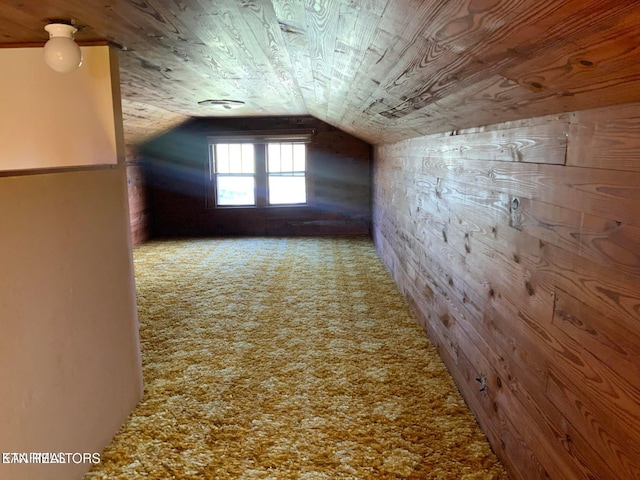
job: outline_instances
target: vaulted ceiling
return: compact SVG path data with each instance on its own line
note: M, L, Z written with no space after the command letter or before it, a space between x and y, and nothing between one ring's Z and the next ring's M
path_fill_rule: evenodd
M119 49L126 143L137 144L191 117L234 116L312 115L373 144L522 118L640 100L640 3L636 0L109 0L3 0L0 4L0 44L9 45L46 41L43 26L52 19L72 20L78 28L77 41L106 40ZM207 99L245 102L235 109L197 104Z

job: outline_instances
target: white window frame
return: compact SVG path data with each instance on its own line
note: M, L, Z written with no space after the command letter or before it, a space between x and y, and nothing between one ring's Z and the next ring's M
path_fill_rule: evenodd
M240 208L270 208L307 206L309 198L309 151L308 144L312 141L313 131L306 131L290 134L259 132L242 132L211 136L208 137L208 146L209 156L207 176L207 207L219 209ZM216 163L215 156L215 144L231 144L233 143L252 143L254 147L254 174L253 172L255 190L254 195L255 203L251 205L232 205L218 204ZM306 201L302 203L280 203L270 204L268 188L269 180L269 174L267 166L267 147L268 143L300 143L305 144L305 171L285 172L304 176Z

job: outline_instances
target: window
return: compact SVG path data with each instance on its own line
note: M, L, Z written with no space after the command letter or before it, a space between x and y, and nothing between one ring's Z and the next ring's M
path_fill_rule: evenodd
M290 204L300 204L306 202L306 148L304 144L298 143L270 143L267 148L268 200L269 205Z
M233 207L295 205L305 205L307 201L307 143L310 135L285 138L292 141L276 141L279 139L248 137L226 137L210 139L209 197L211 206L218 207Z
M221 206L242 205L255 205L256 201L255 188L255 157L253 144L215 144L214 165L216 200L216 204Z

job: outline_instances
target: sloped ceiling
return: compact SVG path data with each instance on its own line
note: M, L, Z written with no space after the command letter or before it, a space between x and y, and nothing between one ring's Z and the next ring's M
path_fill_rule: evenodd
M636 0L106 0L5 0L0 3L0 47L47 40L43 27L51 19L72 20L79 28L78 41L107 40L119 49L126 142L137 144L191 117L301 115L309 114L373 144L516 119L640 100L640 3ZM198 105L199 100L237 100L245 103L237 109Z

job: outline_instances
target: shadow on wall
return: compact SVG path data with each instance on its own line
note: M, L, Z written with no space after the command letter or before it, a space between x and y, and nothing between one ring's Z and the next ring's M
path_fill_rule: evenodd
M229 235L322 235L369 234L371 212L370 203L372 159L370 145L312 117L273 117L266 118L196 119L142 146L140 151L148 193L150 234L155 237ZM299 130L314 130L307 157L307 205L301 206L214 208L209 170L209 157L208 136L242 132L271 132L294 133Z

